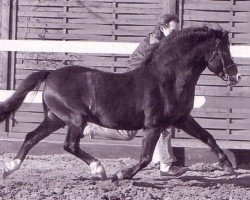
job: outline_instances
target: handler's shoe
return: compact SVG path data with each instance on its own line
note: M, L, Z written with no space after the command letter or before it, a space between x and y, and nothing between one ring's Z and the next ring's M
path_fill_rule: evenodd
M161 171L160 170L160 175L163 176L169 176L173 177L176 176L180 176L184 174L188 169L187 167L180 167L172 165L171 165L168 170L168 171L165 172Z

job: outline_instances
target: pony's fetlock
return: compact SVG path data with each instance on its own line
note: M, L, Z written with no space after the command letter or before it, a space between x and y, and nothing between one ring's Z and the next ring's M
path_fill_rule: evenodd
M3 179L4 179L15 171L19 169L21 165L21 163L22 163L20 159L15 159L10 162L5 163L5 166L3 172Z
M91 163L90 164L91 174L98 177L98 178L103 179L101 180L107 179L106 172L104 168L99 161L95 161Z
M234 171L233 167L231 163L228 159L227 157L225 158L220 160L219 164L223 170L229 173L233 173Z

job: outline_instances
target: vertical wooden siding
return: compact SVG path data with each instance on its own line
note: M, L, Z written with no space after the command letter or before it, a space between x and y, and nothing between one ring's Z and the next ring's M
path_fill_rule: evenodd
M1 18L0 22L1 26L0 33L1 31L1 39L9 39L10 33L10 25L11 5L11 1L7 0L1 0ZM2 89L6 89L8 88L9 78L9 74L10 70L9 69L9 65L10 53L8 52L0 52L0 90ZM5 130L6 130L7 125L6 121L7 123L8 119L0 124L0 128L1 132Z
M168 3L168 0L91 0L46 0L42 1L36 0L18 0L17 25L17 39L56 40L79 40L112 41L139 42L151 31L160 16L173 5ZM125 64L129 55L100 55L64 53L27 53L19 52L16 54L15 75L15 82L12 88L16 88L25 77L32 72L43 69L55 69L63 67L70 64L76 64L108 71L117 72L121 72L125 71ZM24 132L32 130L42 119L43 115L41 105L33 104L28 104L21 107L21 109L15 114L11 131L16 132Z
M2 13L1 11L0 18L0 38L2 38ZM0 0L0 9L2 12L2 0ZM0 61L1 59L1 52L0 54Z
M2 38L2 13L1 11L0 18L0 38ZM5 123L0 125L0 131L2 131L0 132L5 131ZM0 0L0 10L2 10L2 0ZM2 53L0 53L0 63L2 63ZM3 134L0 134L0 135L1 136Z
M1 34L2 30L1 32L2 26L2 13L1 11L0 18L0 37L1 39ZM2 10L2 0L0 0L0 10Z
M249 105L245 104L250 101L250 58L235 58L236 63L239 64L239 68L242 78L240 84L232 87L226 87L224 82L207 70L205 70L200 79L196 88L196 95L203 95L207 97L208 101L210 100L209 106L199 109L194 109L192 114L202 126L208 130L218 139L241 140L250 140L250 112ZM250 14L250 1L234 0L221 0L217 1L209 0L180 0L180 5L182 16L182 27L194 26L198 25L209 24L215 26L219 25L230 32L230 40L233 45L250 45L250 28L249 24ZM184 133L180 131L175 136L184 138L189 137Z

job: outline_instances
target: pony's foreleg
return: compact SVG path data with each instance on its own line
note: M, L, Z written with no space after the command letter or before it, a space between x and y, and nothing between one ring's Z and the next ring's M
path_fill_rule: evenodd
M224 170L231 173L234 171L232 165L227 156L218 145L216 142L216 141L213 136L198 124L191 115L189 115L186 120L182 123L175 126L181 129L190 135L195 137L199 139L203 142L210 146L212 150L218 157L221 165Z
M64 149L68 152L74 155L82 160L90 166L91 173L95 176L98 177L103 180L107 178L106 173L104 168L101 164L99 160L98 160L81 149L79 143L80 145L80 140L82 136L83 129L72 124L68 126L68 131L64 145Z
M145 134L143 139L142 142L142 148L141 155L139 163L132 167L124 170L120 171L113 175L112 180L113 181L121 180L126 179L130 179L137 174L140 170L144 168L151 162L153 155L155 147L160 136L160 134L161 130L157 128L150 128L145 130Z
M48 136L53 132L57 130L65 125L63 121L61 121L54 116L54 118L50 117L52 118L45 117L44 121L33 131L27 134L19 152L15 158L11 161L5 164L5 166L3 172L3 178L5 178L11 174L15 171L19 169L23 161L30 150L30 149L38 143L43 139ZM53 114L49 115L52 116L52 115Z

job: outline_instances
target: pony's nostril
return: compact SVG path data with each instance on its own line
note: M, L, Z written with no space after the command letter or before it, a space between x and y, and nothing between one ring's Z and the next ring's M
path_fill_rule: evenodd
M239 74L236 75L236 80L239 81L241 80L241 75Z

